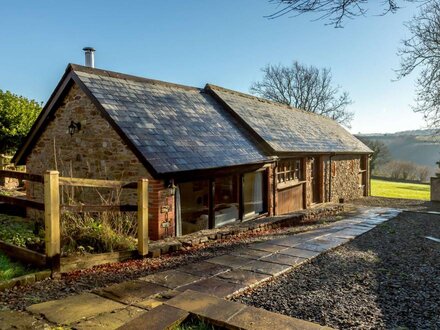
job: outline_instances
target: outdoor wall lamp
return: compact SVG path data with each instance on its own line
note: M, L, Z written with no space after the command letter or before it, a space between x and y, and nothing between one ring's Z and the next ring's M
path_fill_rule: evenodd
M70 135L71 135L72 137L75 132L79 132L81 129L81 124L82 123L78 122L71 121L70 125L68 126L68 130Z
M174 196L176 191L177 186L174 184L174 180L170 180L167 186L168 197L169 196Z

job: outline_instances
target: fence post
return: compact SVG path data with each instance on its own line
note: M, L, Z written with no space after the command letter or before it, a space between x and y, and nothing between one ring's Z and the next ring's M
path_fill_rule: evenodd
M138 252L140 256L146 256L148 253L148 240L149 242L148 235L148 179L139 179L138 182L137 195L138 193L138 216L137 214L138 222Z
M59 184L59 171L47 171L44 175L44 190L45 236L45 245L46 255L53 272L60 272L60 207Z

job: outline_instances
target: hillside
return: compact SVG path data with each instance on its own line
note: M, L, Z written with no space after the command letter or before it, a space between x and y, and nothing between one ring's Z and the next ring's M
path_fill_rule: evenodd
M413 131L406 131L394 133L380 134L358 134L358 137L381 141L388 146L392 159L410 161L420 165L428 166L432 168L432 175L435 171L436 163L440 158L440 134L434 130L415 130Z

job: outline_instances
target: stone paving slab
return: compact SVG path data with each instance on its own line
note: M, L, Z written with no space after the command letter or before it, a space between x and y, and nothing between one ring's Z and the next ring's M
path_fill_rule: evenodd
M338 221L337 225L338 224L340 226L345 226L347 229L350 226L357 224L358 224L364 221L364 219L362 218L347 218L349 219L345 219Z
M262 261L274 263L291 266L296 266L308 260L309 259L283 254L277 253L264 258L260 259Z
M255 286L255 285L263 282L271 278L272 276L268 274L263 274L245 270L240 269L236 269L216 276L220 278L233 283L245 285L249 287Z
M249 306L248 306L234 315L228 320L228 324L239 329L250 330L267 330L271 329L282 330L318 330L331 329L331 328L322 326L306 321L267 311L266 310Z
M356 225L351 228L354 229L352 228L358 229L356 228L361 229L371 229L377 226L375 225L377 224L366 223L368 222L361 222L363 223L356 224Z
M358 236L364 233L369 230L348 229L345 229L336 233L335 233L334 237L339 238L347 238L345 237L353 238Z
M150 310L157 307L161 305L166 301L173 298L178 295L181 294L181 291L175 290L167 290L169 291L162 292L160 293L147 298L147 299L137 302L132 305L145 309Z
M255 260L248 264L244 265L241 269L269 275L276 276L281 274L291 269L291 266L269 262L267 262L259 260Z
M252 261L251 259L233 255L222 255L224 256L220 256L206 260L208 262L230 267L231 268L236 269L234 268L239 268L248 263Z
M357 236L361 235L369 231L375 227L363 227L356 225L352 227L349 229L344 230L346 231L350 231L356 235Z
M0 313L0 330L11 330L15 329L30 330L44 330L49 328L48 324L42 321L27 313L23 312L8 310L2 310Z
M389 219L380 220L377 219L373 220L369 220L362 222L362 224L366 224L374 226L376 226L388 220Z
M270 330L274 329L279 330L315 330L330 329L316 324L267 311L263 309L248 306L235 302L223 300L218 298L192 291L186 291L177 297L165 303L169 306L190 312L191 313L206 319L212 323L230 329L255 330Z
M132 304L144 300L149 297L156 294L169 290L169 289L163 286L145 281L139 280L135 280L116 284L99 290L93 291L97 294L103 297L107 298L123 303L128 304Z
M197 276L177 270L169 270L157 273L144 277L138 279L141 280L153 283L172 289L197 281L202 279L204 277Z
M306 242L301 244L296 247L298 249L311 251L318 252L322 252L327 250L332 247L331 246L331 244L329 247L329 244L323 244Z
M135 307L128 307L112 312L101 314L93 318L85 320L73 325L72 327L77 330L89 330L100 329L111 330L116 329L133 319L140 315L145 313L147 311L141 308Z
M345 239L348 241L353 239L357 236L350 233L351 234L340 232L342 233L337 233L336 232L335 237Z
M282 254L299 257L304 258L311 258L315 257L321 253L319 252L313 251L296 248L290 248L286 250L284 250L279 254Z
M257 243L249 244L248 247L249 249L260 250L274 253L278 252L287 248L287 247L279 245L272 244L268 242L263 242L261 243Z
M225 322L244 308L244 305L236 302L228 301L213 296L190 290L184 292L180 295L172 299L164 304L193 313L212 320L221 320Z
M256 250L245 248L244 248L232 252L230 255L241 256L239 257L247 258L255 260L257 260L263 257L268 256L272 254L272 252L269 252L260 250Z
M174 329L175 326L179 324L190 315L188 312L184 310L173 307L169 305L161 305L133 319L129 322L118 328L118 329L123 330L157 330Z
M334 248L341 245L343 243L340 241L335 241L328 241L325 243L321 243L316 241L310 241L299 245L295 248L306 250L317 252L323 252Z
M226 266L210 263L205 261L197 263L191 264L189 264L179 268L179 271L202 277L205 277L214 276L218 274L222 273L231 269L231 268Z
M270 241L277 245L288 247L295 247L295 246L307 241L311 239L309 238L302 238L294 237L297 235L292 235L294 236L291 236Z
M215 296L222 298L227 297L233 294L243 290L247 288L246 284L242 284L229 282L218 277L211 277L204 280L181 287L176 290L182 291L191 290L196 291Z
M56 324L67 325L78 322L84 319L104 313L118 310L127 307L124 305L109 299L106 299L95 294L89 293L82 293L82 294L71 296L63 299L50 301L29 306L26 310L32 313L42 315L49 321Z

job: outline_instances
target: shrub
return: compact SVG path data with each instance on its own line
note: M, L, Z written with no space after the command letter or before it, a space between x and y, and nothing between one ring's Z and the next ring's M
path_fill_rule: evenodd
M135 238L137 231L137 223L135 214L115 212L108 212L97 214L84 213L80 214L66 212L61 215L61 231L62 253L66 254L82 252L96 253L109 252L121 250L132 250L136 248L137 242Z
M1 240L7 243L26 248L40 252L44 252L44 231L38 229L35 225L35 223L28 220L20 217L10 216L0 214L0 240Z

